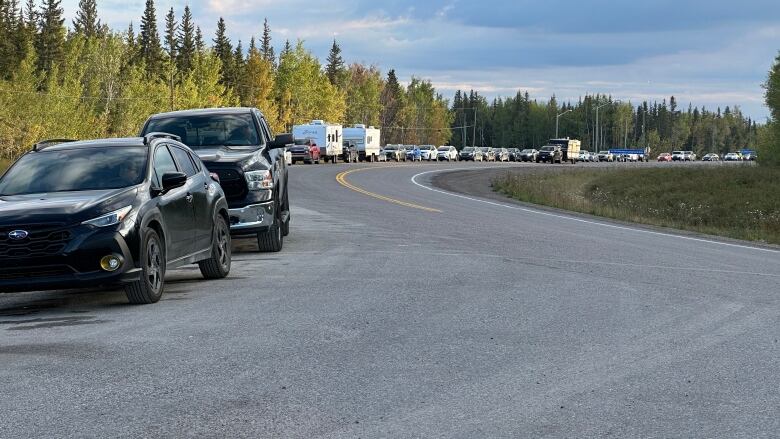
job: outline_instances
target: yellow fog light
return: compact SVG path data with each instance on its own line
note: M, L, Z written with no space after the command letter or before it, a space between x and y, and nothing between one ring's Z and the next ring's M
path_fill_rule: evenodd
M111 272L115 271L122 266L122 261L121 257L114 255L109 255L102 258L100 262L101 267L104 271Z

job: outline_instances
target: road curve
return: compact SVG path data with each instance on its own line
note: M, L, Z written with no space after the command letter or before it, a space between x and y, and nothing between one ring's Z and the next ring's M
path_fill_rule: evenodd
M446 191L432 186L433 170L521 165L449 164L377 164L294 166L290 175L293 227L281 254L257 254L251 241L236 242L234 270L226 281L203 282L194 269L173 271L164 301L152 306L130 307L120 291L38 292L0 296L0 413L0 437L63 436L442 437L761 437L780 431L780 342L780 251L740 243L662 232Z

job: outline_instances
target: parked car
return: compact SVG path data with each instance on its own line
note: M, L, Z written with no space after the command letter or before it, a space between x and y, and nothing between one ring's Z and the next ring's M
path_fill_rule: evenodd
M158 114L149 117L142 130L142 135L154 132L165 132L175 134L198 155L210 172L217 174L228 201L231 234L235 237L255 237L261 252L277 252L282 249L284 236L289 234L291 217L288 189L288 169L282 153L286 147L294 142L291 134L274 135L263 114L256 108L214 108L182 111Z
M495 157L495 161L500 162L508 162L509 160L509 154L507 149L505 148L496 148L494 149Z
M695 161L698 159L697 158L696 154L692 151L685 151L684 154L684 161Z
M592 161L590 152L586 150L580 150L578 159L576 160L583 162L588 162Z
M174 136L152 133L143 138L111 139L74 142L41 142L15 162L0 179L0 291L7 292L112 285L122 285L129 301L135 304L156 303L164 292L166 270L197 262L203 276L208 279L225 278L231 269L231 246L228 219L228 205L224 192L195 154Z
M406 158L407 160L418 161L422 161L422 156L420 148L416 145L407 145L405 150L406 152Z
M718 154L712 153L707 153L702 159L702 161L720 161L720 156L719 158Z
M342 160L346 163L354 163L358 162L359 154L358 148L356 144L352 142L348 142L344 141L342 147Z
M599 163L600 162L611 162L615 161L615 158L613 154L607 150L603 150L605 151L599 151L598 155L597 155Z
M668 162L672 161L672 154L670 153L660 153L657 159L658 162Z
M382 161L386 162L388 160L387 158L387 154L384 147L383 147L379 149L379 154L376 159L378 161Z
M384 149L386 160L393 160L397 162L402 161L406 161L406 151L402 145L387 145Z
M537 157L537 163L541 162L554 163L562 163L562 153L560 147L557 145L546 145L541 148Z
M742 160L740 156L740 154L731 152L733 153L727 153L724 157L724 161L740 161Z
M320 160L320 148L310 139L305 138L303 139L295 139L294 144L288 150L291 154L291 160L292 164L301 161L308 164L316 163L319 164Z
M672 154L672 161L684 161L686 160L685 153L684 151L673 151Z
M438 153L437 148L433 145L420 145L421 156L422 160L433 161L438 159Z
M481 148L469 147L464 147L460 152L459 156L460 160L465 161L483 161L483 154Z
M625 153L621 155L621 161L626 162L636 162L640 161L640 158L638 154L632 153Z
M520 153L520 159L524 162L528 161L531 162L535 162L537 161L538 151L535 149L523 149Z
M458 161L458 153L457 149L453 146L439 146L437 153L437 157L439 161Z
M481 147L481 150L483 154L483 158L484 160L489 162L494 161L496 160L495 156L495 152L493 148L489 147Z
M757 154L755 152L751 151L749 152L747 152L742 155L742 160L747 161L755 161L756 159Z
M509 160L510 161L517 162L515 161L520 161L520 156L519 158L520 150L517 148L508 148Z

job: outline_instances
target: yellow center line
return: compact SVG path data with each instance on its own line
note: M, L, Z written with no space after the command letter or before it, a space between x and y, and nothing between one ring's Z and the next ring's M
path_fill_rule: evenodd
M336 179L339 184L349 189L362 194L381 200L406 207L437 213L441 213L441 210L420 205L392 198L371 192L356 186L347 181L346 177L351 174L357 172L374 169L385 169L383 168L360 168L342 172L337 175Z

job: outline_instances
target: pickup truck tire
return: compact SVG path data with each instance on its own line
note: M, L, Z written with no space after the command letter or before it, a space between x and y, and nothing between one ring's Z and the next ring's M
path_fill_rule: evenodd
M158 302L163 294L165 281L166 261L165 250L163 242L155 230L148 228L144 234L140 255L141 275L140 279L131 283L125 285L124 289L129 302L132 304L149 304Z
M288 192L285 192L284 199L282 206L283 211L288 212L287 218L282 224L282 232L283 236L288 236L290 231L290 226L291 216L289 212L290 207L289 206Z
M275 200L275 214L274 223L270 226L268 230L258 233L257 237L259 252L278 252L282 250L283 244L283 236L280 204L277 197Z
M219 214L215 222L211 258L197 262L201 273L205 279L221 279L225 277L229 274L231 266L231 242L229 228L224 218Z

